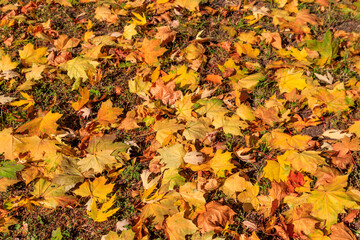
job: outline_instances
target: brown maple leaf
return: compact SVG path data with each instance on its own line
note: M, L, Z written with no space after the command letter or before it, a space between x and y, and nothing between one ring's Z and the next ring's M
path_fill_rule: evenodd
M166 85L162 79L158 79L153 85L150 90L150 92L154 97L155 99L160 100L165 104L170 104L170 105L174 104L176 100L181 98L182 96L182 92L180 91L175 91L175 83L174 81L168 82Z
M157 27L158 32L157 33L155 36L155 38L160 39L162 45L165 45L170 42L174 42L174 41L176 37L176 31L170 30L172 29L168 26L160 26L162 27Z
M348 137L344 136L346 137L343 138L341 143L337 143L333 145L332 144L334 152L335 151L339 151L338 156L340 157L344 157L350 151L360 151L360 139L356 138L352 139L352 140Z

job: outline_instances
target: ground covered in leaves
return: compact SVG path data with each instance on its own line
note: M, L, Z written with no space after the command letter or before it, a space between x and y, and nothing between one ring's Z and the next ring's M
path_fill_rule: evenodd
M309 239L354 240L360 238L360 111L360 2L348 0L276 0L272 1L210 0L0 0L0 239L159 239L182 240L239 239L246 240L269 239Z

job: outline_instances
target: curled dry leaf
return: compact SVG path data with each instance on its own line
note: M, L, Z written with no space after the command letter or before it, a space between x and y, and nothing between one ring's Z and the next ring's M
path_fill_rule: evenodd
M227 223L232 224L233 222L233 217L236 213L229 207L221 204L215 201L212 201L205 205L205 212L201 213L198 217L197 222L198 227L199 227L201 232L203 233L213 231L218 232L222 230L222 227L225 227Z
M184 162L186 163L195 164L193 165L198 165L202 164L205 160L205 159L202 153L201 152L193 151L191 152L187 152L184 157Z

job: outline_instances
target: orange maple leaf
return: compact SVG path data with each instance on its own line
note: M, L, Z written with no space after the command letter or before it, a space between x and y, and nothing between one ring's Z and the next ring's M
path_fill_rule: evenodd
M142 54L142 58L145 60L143 61L149 65L156 65L158 62L158 57L162 55L165 51L166 53L166 48L164 48L160 47L161 41L160 39L153 39L149 40L146 38L145 38L142 44L142 47L138 50L140 50Z
M23 125L19 127L16 131L17 132L23 132L27 130L28 130L29 134L32 135L37 135L39 136L43 134L51 135L56 133L56 128L57 130L58 125L56 122L62 115L63 114L49 112L45 112L39 111L38 116L38 117Z

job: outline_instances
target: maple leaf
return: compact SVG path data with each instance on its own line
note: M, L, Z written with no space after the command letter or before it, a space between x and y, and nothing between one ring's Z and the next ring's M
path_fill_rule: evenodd
M51 111L47 112L43 112L39 111L38 116L38 117L34 119L29 122L24 124L17 129L16 132L23 132L27 130L28 130L29 134L32 135L37 135L39 136L45 134L49 135L56 134L56 130L58 126L59 125L55 122L62 116L62 114L56 113L52 113Z
M43 78L41 74L42 74L46 67L47 66L43 65L33 64L31 69L28 69L29 73L28 71L25 75L27 80L39 80Z
M123 35L126 40L131 40L133 36L134 36L138 33L135 28L136 28L136 25L134 24L129 24L131 25L126 25L124 28L124 30Z
M89 100L90 93L88 89L89 88L80 88L79 91L81 97L80 97L78 101L72 103L72 107L73 107L75 111L79 111Z
M146 25L146 18L144 13L141 14L143 15L141 15L137 13L133 12L131 13L135 16L132 19L132 23L135 25Z
M259 210L259 199L258 201L257 196L259 193L259 186L257 185L252 185L251 182L247 181L245 183L245 191L244 191L240 193L239 194L237 198L238 201L244 203L243 206L244 211L248 212L252 210L252 209Z
M263 170L263 176L271 181L274 180L277 182L284 181L284 183L287 179L288 175L290 172L290 171L289 167L285 165L281 165L281 164L275 161L271 160L266 160L267 163Z
M303 89L307 86L306 80L303 76L303 72L301 71L296 71L296 73L294 69L281 69L277 71L276 72L276 76L279 83L280 93L286 92L290 92L294 89L302 90Z
M192 99L191 101L192 96L188 94L185 94L187 95L181 97L181 99L177 100L175 104L175 107L177 111L176 113L178 117L181 121L181 119L187 120L187 121L192 119L192 114L193 106Z
M175 82L173 81L169 82L166 84L164 84L163 80L160 79L155 82L155 84L151 87L150 92L154 97L155 99L160 100L165 104L168 104L173 105L176 101L176 100L181 98L182 96L182 92L180 91L175 91Z
M218 118L226 114L228 111L226 108L222 107L223 103L220 99L213 98L209 100L201 99L196 103L201 106L194 110L201 115L205 115L212 120L213 120L216 118Z
M308 148L308 142L312 139L311 136L303 135L297 135L291 136L291 135L275 131L272 131L272 138L269 143L272 148L277 148L281 150L304 150Z
M36 136L25 137L21 138L22 144L19 144L16 149L15 152L24 153L29 151L31 156L34 160L41 160L45 159L45 156L53 155L57 154L56 153L60 148L56 145L57 141L44 138L43 139L38 136L34 135Z
M20 181L15 179L10 179L3 177L5 178L0 178L0 192L6 192L8 187L11 186L16 183ZM1 232L1 228L0 226L0 230Z
M47 49L46 47L38 48L39 49L34 49L34 45L30 43L29 43L22 49L24 50L19 50L19 52L20 58L21 58L24 65L30 65L35 63L40 64L44 64L47 62L47 58L45 56Z
M198 229L194 223L190 220L184 218L184 212L179 212L166 219L166 225L165 232L166 234L169 238L169 240L181 240L185 239L186 235L191 235L195 233Z
M114 185L115 184L106 184L107 179L103 176L96 178L91 182L85 181L81 186L80 184L79 188L72 192L80 196L85 197L91 196L94 200L94 201L98 201L102 202L106 200L107 198L107 194L111 193L113 189Z
M173 135L176 131L184 129L184 125L180 124L177 123L176 119L165 119L161 121L156 121L156 122L153 127L154 131L156 131L156 139L159 143L163 145L167 140L168 139Z
M18 172L25 168L24 167L24 166L20 164L18 164L14 161L15 162L9 161L4 161L0 162L0 178L5 177L3 178L12 179L16 179L16 172Z
M161 40L161 44L164 45L165 45L170 42L174 42L176 37L176 31L170 30L172 29L168 26L160 26L162 27L157 27L157 31L158 31L154 38L156 38Z
M117 23L118 19L117 15L113 14L112 13L110 9L106 6L98 6L95 10L95 19L97 19L101 21L106 21L111 24Z
M97 117L97 121L101 124L105 126L109 126L114 123L118 121L117 116L121 114L123 110L121 108L113 107L112 108L113 105L110 99L109 99L105 102L103 102L99 110Z
M330 239L333 240L353 240L357 239L350 229L343 223L345 222L340 222L342 223L338 223L331 226L331 230Z
M338 39L334 40L330 30L327 30L322 41L321 42L316 40L309 40L307 41L307 45L311 50L315 50L319 52L321 56L317 63L318 65L322 66L326 64L330 64L332 59L335 58L338 50L339 41Z
M101 137L94 136L90 139L89 144L86 150L87 153L85 158L83 158L77 163L80 167L81 171L85 171L93 169L95 173L99 173L103 171L107 167L111 167L117 163L116 157L112 154L117 150L125 151L129 148L126 144L118 142L113 143L116 137L115 135L105 135Z
M8 55L4 55L1 57L0 64L0 72L3 72L15 69L17 67L18 63L14 62L12 62L10 56Z
M116 194L114 194L107 202L103 203L101 208L99 209L98 210L96 202L94 199L93 202L92 202L90 211L87 211L88 214L93 220L97 222L101 222L105 221L110 217L116 213L120 208L117 208L109 210L114 204L115 202L115 198Z
M75 202L73 198L73 197L65 195L65 192L64 187L59 186L41 178L34 185L34 191L30 193L37 199L35 200L44 206L44 207L51 208L55 208L58 206L64 206L70 203L74 203Z
M76 90L79 86L78 85L80 84L80 80L86 81L88 78L87 72L90 71L94 72L96 67L99 63L97 61L93 61L79 56L75 58L68 61L59 65L64 70L66 70L69 77L75 79L75 82L72 90Z
M236 166L229 162L232 159L231 152L224 152L223 154L221 150L217 150L214 156L210 161L209 163L211 168L218 177L225 177L225 171L227 171L231 172L232 169Z
M35 102L32 96L31 96L24 92L20 92L21 96L27 100L21 100L14 102L10 103L11 106L21 106L26 104L26 106L22 109L25 110L26 110L32 106L34 106Z
M335 151L339 151L338 157L343 157L350 151L360 151L360 139L358 138L350 139L350 138L345 136L342 140L342 142L341 143L337 143L333 145L333 150Z
M296 171L304 171L313 174L315 173L319 165L323 165L326 164L325 159L320 156L319 157L319 152L314 151L310 151L298 152L293 150L291 151L286 151L284 155L278 157L284 158L284 161L288 161L291 165Z
M175 3L175 4L187 9L190 11L194 11L198 10L200 2L202 1L200 0L176 0Z
M128 82L129 86L129 90L131 93L135 93L140 97L146 100L150 99L149 98L149 94L148 92L152 84L150 82L144 81L144 79L143 78L139 76L135 76L134 80L131 80Z
M58 39L54 40L54 46L59 50L64 50L78 46L81 40L76 38L70 38L66 35L60 35Z
M141 212L140 217L143 221L144 220L148 218L153 217L153 223L157 225L161 225L162 224L164 220L166 215L172 215L179 212L177 207L174 204L178 198L175 193L175 195L168 194L162 200L155 202L146 204L143 208Z
M221 189L224 193L227 196L235 200L237 199L237 194L245 190L246 189L245 184L246 180L237 173L236 173L227 178L226 179Z
M255 119L255 117L252 109L248 106L244 104L240 104L237 109L236 112L236 113L241 119L249 121L254 121Z
M351 133L355 133L357 137L360 137L360 121L355 121L355 123L349 127L349 132Z
M223 229L221 228L224 227L228 224L232 224L234 221L233 222L233 217L236 213L230 208L215 201L211 201L205 205L206 211L205 211L198 216L197 220L197 224L200 229L202 233L213 231L219 232Z
M197 190L196 185L195 183L188 182L179 187L179 192L182 198L191 205L198 209L203 209L203 208L206 203L206 201L204 197L204 192Z
M149 65L156 65L160 62L158 62L158 57L164 54L167 50L166 48L163 48L160 46L161 40L157 39L153 39L147 40L149 39L145 38L142 43L140 50L145 63L146 63Z
M4 155L5 159L12 160L16 159L18 155L16 151L16 150L18 147L22 142L20 138L19 137L12 134L13 133L13 129L11 128L4 128L0 133L0 153L4 153Z
M308 197L307 202L313 204L311 215L317 218L325 221L325 225L328 230L331 226L337 222L338 214L344 212L344 207L351 208L358 206L347 193L344 188L347 184L348 175L344 176L338 176L329 184L321 186L317 189L311 192L311 196Z
M14 101L16 98L12 97L7 97L4 95L0 95L0 105L3 105L10 102Z
M180 167L183 163L183 157L184 157L186 153L182 144L176 144L171 146L158 149L157 151L159 152L161 158L161 162L165 163L166 165L166 167L172 168L176 168Z
M188 121L186 125L184 130L183 135L187 140L195 140L197 139L201 140L205 139L207 133L211 132L213 129L209 127L209 121L206 121L206 119L199 119L196 121Z

